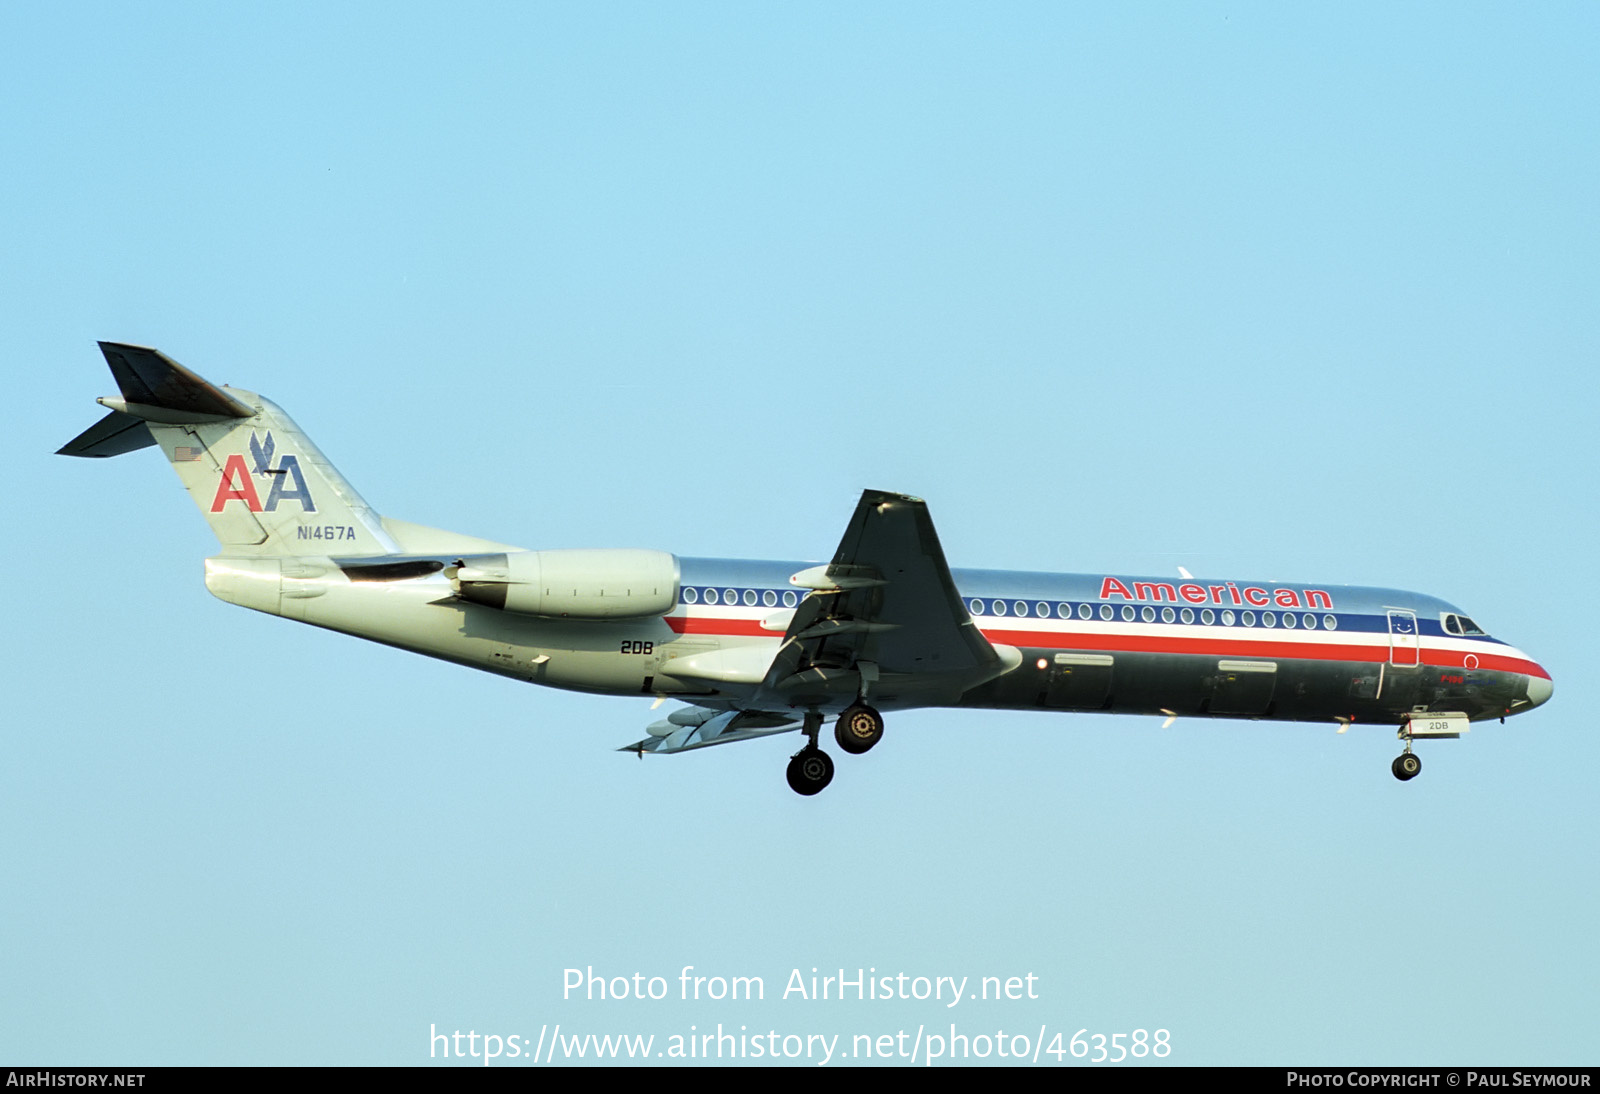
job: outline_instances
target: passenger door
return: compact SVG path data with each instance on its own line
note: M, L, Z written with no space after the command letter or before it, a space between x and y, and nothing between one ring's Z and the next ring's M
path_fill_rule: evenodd
M1417 667L1420 663L1420 641L1416 616L1414 612L1407 610L1390 609L1387 613L1390 642L1390 652L1389 665L1396 667Z

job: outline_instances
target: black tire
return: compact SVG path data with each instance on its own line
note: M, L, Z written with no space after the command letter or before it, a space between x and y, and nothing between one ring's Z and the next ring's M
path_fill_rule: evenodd
M807 748L791 757L786 773L788 783L795 792L804 796L815 795L828 786L834 774L834 765L827 753L815 748Z
M1421 759L1413 753L1405 753L1395 759L1392 765L1392 771L1396 778L1402 781L1409 781L1417 776L1421 770Z
M849 754L858 755L867 752L881 740L884 732L884 720L880 713L869 706L858 704L846 709L835 722L835 739L841 749Z

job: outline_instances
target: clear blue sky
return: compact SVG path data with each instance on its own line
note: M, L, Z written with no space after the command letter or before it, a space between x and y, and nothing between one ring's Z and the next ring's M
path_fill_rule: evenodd
M1600 293L1600 15L1594 5L504 5L8 5L0 13L0 319L11 410L3 444L11 561L0 769L0 1063L426 1063L429 1027L536 1038L544 1025L583 1032L873 1033L1169 1029L1179 1063L1595 1063L1597 842L1595 703L1595 371ZM1551 669L1556 697L1534 714L1426 747L1423 777L1397 784L1392 730L939 711L895 715L884 743L808 801L783 785L793 737L641 761L611 751L640 737L650 702L546 692L222 605L200 583L212 537L156 453L91 463L52 456L113 388L95 339L153 344L209 378L261 391L283 404L382 513L531 546L653 546L688 555L821 559L830 553L863 486L925 496L954 566L1312 580L1411 588L1447 598ZM1037 978L1037 1001L834 1005L777 999L792 968ZM681 969L766 978L761 1004L562 1001L563 968L676 978Z

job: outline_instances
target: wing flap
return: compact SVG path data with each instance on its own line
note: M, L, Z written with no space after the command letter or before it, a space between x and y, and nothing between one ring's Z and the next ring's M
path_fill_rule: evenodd
M618 751L637 753L669 754L789 732L801 727L801 720L793 715L760 711L717 711L699 707L688 707L674 712L665 720L652 724L646 739L621 747Z

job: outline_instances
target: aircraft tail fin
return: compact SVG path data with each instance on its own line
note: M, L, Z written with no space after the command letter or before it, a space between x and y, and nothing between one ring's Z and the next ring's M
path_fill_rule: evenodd
M155 349L103 341L99 344L122 395L98 400L112 412L62 448L60 454L106 458L158 444L229 556L278 556L301 555L357 556L396 553L402 550L381 519L281 408L255 393L213 385Z

